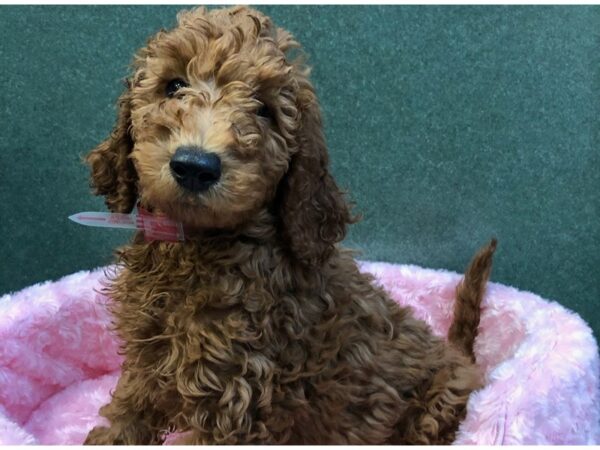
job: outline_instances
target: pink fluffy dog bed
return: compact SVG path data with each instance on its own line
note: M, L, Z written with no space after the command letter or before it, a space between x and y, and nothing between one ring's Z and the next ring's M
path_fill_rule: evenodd
M538 296L491 282L485 299L480 332L476 345L477 360L486 375L486 387L470 396L467 416L461 427L455 444L592 444L600 442L599 363L597 345L588 326L576 315L558 304L544 300ZM68 276L57 282L47 282L0 298L0 444L81 444L89 430L99 422L98 408L107 402L119 375L120 358L117 353L118 345L108 330L110 319L104 306L107 299L96 292L104 278L103 269L92 272L81 272ZM437 334L445 335L449 326L455 287L461 276L449 272L380 263L363 263L363 270L373 272L399 303L412 306L418 316L427 321Z

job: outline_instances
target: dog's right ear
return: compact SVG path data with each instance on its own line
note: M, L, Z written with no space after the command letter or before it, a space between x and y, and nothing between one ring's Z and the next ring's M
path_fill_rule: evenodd
M297 133L298 150L292 157L288 170L279 184L278 201L282 237L296 260L309 267L319 266L332 255L337 243L344 239L348 225L356 222L358 218L352 215L350 206L345 198L345 194L339 188L329 170L329 160L321 123L321 115L314 89L308 80L305 73L296 73L299 90L298 98L299 122Z
M131 96L129 87L120 97L118 101L118 116L116 124L109 137L99 145L86 156L86 161L89 165L91 170L91 180L90 184L96 195L104 195L106 205L112 212L127 213L131 212L136 202L137 196L137 175L132 161L129 157L133 147L133 140L130 133L131 119Z

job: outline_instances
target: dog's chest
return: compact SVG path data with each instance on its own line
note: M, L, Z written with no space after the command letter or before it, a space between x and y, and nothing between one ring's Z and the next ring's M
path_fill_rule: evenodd
M266 312L256 305L255 311L249 311L247 307L253 303L253 296L263 299L273 296L265 290L259 293L254 289L250 288L240 279L222 277L217 283L209 279L196 282L193 287L156 287L149 292L137 296L129 295L126 301L122 302L117 312L118 329L126 344L132 347L142 347L158 356L164 356L178 363L192 361L215 346L232 345L243 342L250 344L258 337L257 326Z
M180 409L186 398L207 398L223 391L228 379L241 376L259 366L263 369L271 363L256 360L259 353L263 359L276 359L274 342L267 344L272 333L271 316L277 295L264 281L242 276L238 273L209 273L196 275L183 279L176 276L155 276L151 283L147 283L149 277L140 277L136 274L123 272L119 285L128 287L118 292L114 308L117 330L123 341L127 364L136 365L136 373L148 374L146 382L156 394L155 401L162 409Z

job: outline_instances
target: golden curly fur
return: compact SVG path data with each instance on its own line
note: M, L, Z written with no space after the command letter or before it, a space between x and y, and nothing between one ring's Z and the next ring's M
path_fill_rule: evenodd
M453 440L470 393L480 387L480 378L472 360L481 299L489 273L495 241L478 253L457 291L455 315L448 342L433 335L427 325L390 299L369 275L360 273L351 253L338 246L354 217L329 171L318 103L305 66L288 56L288 50L299 46L288 32L275 27L265 15L245 7L206 11L202 8L180 13L176 29L158 32L134 58L134 72L119 102L118 122L110 137L88 155L93 185L113 212L130 212L138 200L147 209L164 214L185 224L188 235L186 242L146 242L141 234L118 252L119 268L107 287L125 359L121 377L109 404L100 409L111 425L92 429L86 444L160 444L165 429L184 431L187 443L418 444L448 443ZM198 145L220 156L222 177L204 193L191 193L179 187L169 170L169 161L181 145ZM164 95L167 84L177 78L188 83L172 96ZM257 112L268 107L270 117Z

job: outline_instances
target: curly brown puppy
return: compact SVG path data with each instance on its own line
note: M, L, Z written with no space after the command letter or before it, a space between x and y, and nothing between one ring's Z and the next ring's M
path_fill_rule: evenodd
M159 444L166 429L186 432L186 443L440 444L453 441L470 393L482 386L473 358L473 345L485 283L489 275L495 240L477 255L457 291L455 315L448 342L433 335L428 326L392 300L368 275L360 273L351 253L338 246L354 216L330 173L317 100L303 64L286 56L288 50L299 46L288 32L275 27L265 15L245 7L207 11L201 8L179 14L176 29L158 32L134 58L134 72L121 99L117 124L110 137L89 154L93 185L113 212L130 212L138 200L144 208L179 221L187 228L185 242L146 241L141 234L118 252L120 269L107 287L126 361L111 402L100 410L111 426L93 428L85 442L89 444Z

